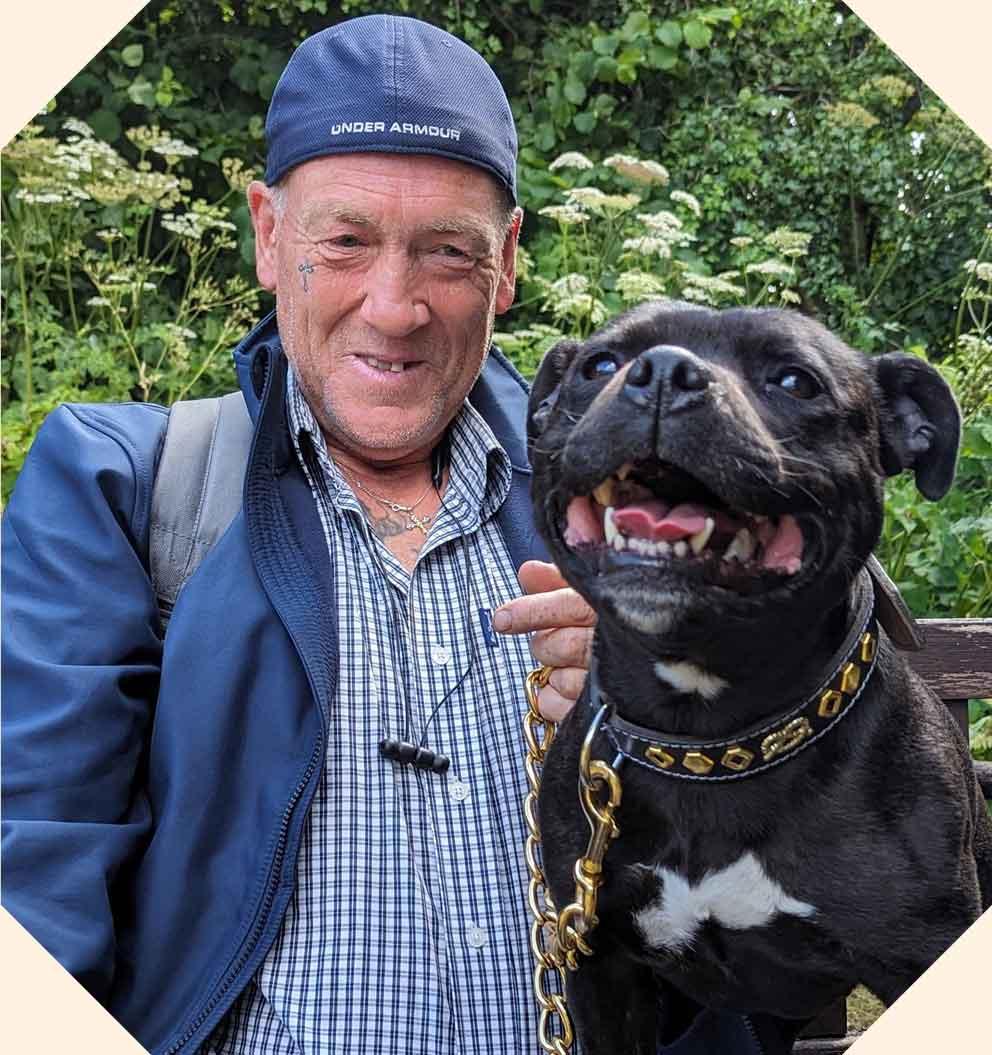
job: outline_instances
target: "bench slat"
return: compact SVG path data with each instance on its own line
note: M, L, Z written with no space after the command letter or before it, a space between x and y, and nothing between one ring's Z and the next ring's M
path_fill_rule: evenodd
M918 621L926 638L924 649L916 653L905 653L912 666L941 698L970 699L992 697L992 619L926 619Z

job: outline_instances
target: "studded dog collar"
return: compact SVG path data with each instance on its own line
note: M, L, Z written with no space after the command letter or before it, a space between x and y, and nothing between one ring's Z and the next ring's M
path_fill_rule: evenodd
M726 781L753 776L792 758L831 730L849 713L867 686L874 669L879 644L872 580L867 572L862 572L856 583L856 611L849 631L830 665L831 673L809 698L774 717L741 732L735 737L716 740L679 737L631 723L619 717L612 706L603 717L599 731L612 743L620 758L671 777L693 781ZM606 700L593 669L590 673L590 702L595 713Z

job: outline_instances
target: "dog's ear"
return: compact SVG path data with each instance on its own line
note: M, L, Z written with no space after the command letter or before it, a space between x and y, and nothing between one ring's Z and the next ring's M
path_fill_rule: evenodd
M907 469L914 471L917 488L927 499L940 499L952 485L960 439L961 421L959 408L948 384L933 367L921 359L903 353L891 353L875 357L872 366L882 398L880 410L880 452L883 471L890 476Z
M580 346L578 341L563 340L558 342L546 352L532 385L529 403L527 426L528 445L533 444L534 440L543 432L557 402L560 390L560 383L575 352Z

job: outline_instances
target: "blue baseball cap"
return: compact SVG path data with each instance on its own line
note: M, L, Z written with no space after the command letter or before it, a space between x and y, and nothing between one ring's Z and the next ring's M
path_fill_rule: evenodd
M477 52L453 35L419 20L393 15L369 15L341 23L307 38L292 55L273 92L266 123L268 150L265 182L271 186L295 165L325 155L365 152L429 154L466 162L491 172L516 203L517 134L507 97L493 70Z

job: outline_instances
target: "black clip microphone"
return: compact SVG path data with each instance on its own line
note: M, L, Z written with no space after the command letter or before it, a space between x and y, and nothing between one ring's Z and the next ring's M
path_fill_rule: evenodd
M445 755L406 741L398 741L392 738L385 738L379 742L379 752L385 758L403 765L413 764L416 768L440 774L444 774L450 766L450 759Z

